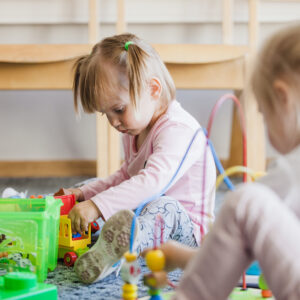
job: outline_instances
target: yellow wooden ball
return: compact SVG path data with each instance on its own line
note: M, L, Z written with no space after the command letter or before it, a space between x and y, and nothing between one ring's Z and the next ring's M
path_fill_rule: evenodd
M160 271L164 269L165 265L165 257L162 251L158 249L154 250L152 250L148 251L145 258L148 268L153 272Z

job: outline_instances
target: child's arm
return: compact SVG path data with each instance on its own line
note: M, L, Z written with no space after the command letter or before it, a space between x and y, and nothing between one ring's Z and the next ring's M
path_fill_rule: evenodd
M164 269L168 272L178 268L182 269L186 269L185 268L188 263L194 256L197 252L199 248L192 248L177 242L173 240L168 240L166 243L162 244L160 248L159 249L164 253L165 259L165 267ZM142 254L144 258L146 254L150 249L145 249Z
M120 169L111 175L104 179L100 178L97 180L83 186L79 188L82 192L85 200L90 199L96 195L110 188L118 185L129 178L127 171L127 162L125 161L122 165Z
M107 189L111 187L119 184L123 181L129 178L129 177L126 171L127 166L128 165L124 162L120 169L110 176L104 179L100 178L99 179L94 181L79 188L61 188L53 195L56 196L71 194L75 194L75 200L79 202L89 199Z
M100 210L94 203L90 198L95 195L102 192L102 191L111 187L117 185L121 182L129 178L129 177L126 171L127 165L125 161L120 169L109 177L105 179L100 179L86 185L80 188L70 188L66 189L62 188L54 194L55 196L67 194L74 194L76 201L81 202L75 205L71 210L68 216L71 220L71 225L73 233L79 232L81 234L88 229L88 224L92 222L101 217L103 220L104 218Z
M198 251L198 248L192 248L171 240L170 240L165 243L161 245L160 250L164 253L165 259L165 266L164 270L145 275L144 280L145 284L150 286L154 288L162 288L168 284L168 278L167 273L177 268L184 269L190 260L195 256ZM144 258L150 249L145 249L142 254Z

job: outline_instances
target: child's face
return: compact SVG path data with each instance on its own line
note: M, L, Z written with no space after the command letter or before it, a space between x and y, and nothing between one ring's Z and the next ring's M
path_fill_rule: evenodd
M270 108L266 102L267 101L258 101L259 110L262 112L267 128L269 139L274 148L280 152L280 153L285 154L293 150L300 142L300 136L298 128L297 116L298 112L297 107L297 101L299 101L299 98L295 89L290 86L282 81L276 81L274 84L275 93L277 94L277 98L274 101L274 108Z
M157 119L158 103L157 99L153 98L152 94L150 89L141 93L140 100L138 100L137 108L135 108L130 100L129 95L129 91L122 88L121 90L109 99L104 101L98 100L100 101L101 113L106 114L108 120L113 127L120 132L129 134L135 136L140 134L144 131L150 129Z

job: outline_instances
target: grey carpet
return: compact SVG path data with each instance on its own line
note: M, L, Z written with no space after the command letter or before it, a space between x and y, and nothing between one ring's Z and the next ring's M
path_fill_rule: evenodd
M119 275L117 278L114 274L112 274L100 282L89 285L82 284L78 279L72 268L68 268L63 266L62 262L59 262L57 267L53 272L49 272L46 282L56 285L58 289L59 299L74 299L78 300L85 299L91 299L108 300L121 299L122 287L123 283ZM61 187L69 187L74 185L77 183L87 179L87 177L71 177L69 178L0 178L0 196L6 187L11 187L19 191L28 191L28 195L34 195L54 193L56 191ZM226 187L222 186L217 193L216 200L216 213L220 208ZM147 296L147 289L140 280L138 285L139 293L139 297ZM181 271L175 271L169 274L169 278L176 284L181 275ZM143 274L148 272L143 260L141 260L142 270Z
M56 192L59 188L64 187L66 188L74 185L79 182L86 180L89 177L80 176L76 177L55 177L33 178L0 178L0 195L2 195L3 190L7 187L11 187L18 191L28 192L27 196L33 195L37 195L41 194L42 195Z
M55 284L58 289L59 299L82 300L98 299L101 300L117 300L121 299L123 282L120 276L116 277L116 275L112 274L101 281L89 285L83 284L79 282L77 277L72 268L66 267L59 263L55 271L48 273L47 283ZM143 297L148 295L147 291L147 287L144 286L141 278L138 284L138 296ZM181 274L180 270L169 273L170 280L175 284L177 284ZM143 261L140 259L143 274L149 273ZM170 288L167 288L162 291L170 290Z

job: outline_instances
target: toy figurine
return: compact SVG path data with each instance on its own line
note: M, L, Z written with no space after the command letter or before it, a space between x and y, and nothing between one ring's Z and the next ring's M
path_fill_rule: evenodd
M124 254L125 260L125 261L122 267L121 272L121 276L124 282L125 282L123 286L123 292L122 296L123 300L136 300L137 298L137 285L139 278L141 274L141 269L138 263L136 253L131 253L127 252Z

